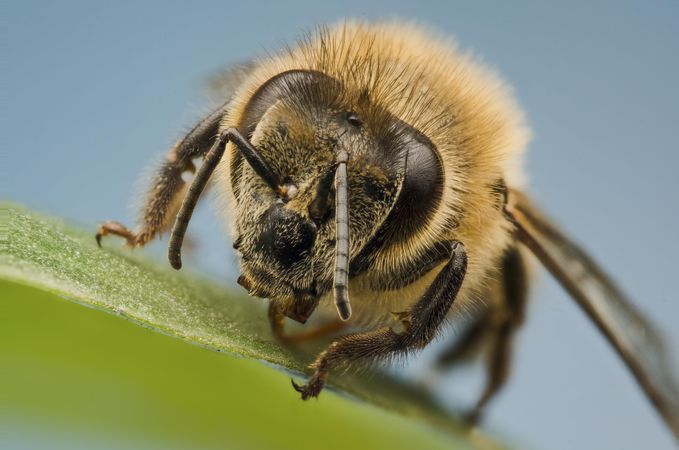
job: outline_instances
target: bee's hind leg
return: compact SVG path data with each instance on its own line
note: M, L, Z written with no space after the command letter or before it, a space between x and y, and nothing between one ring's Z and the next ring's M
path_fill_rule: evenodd
M486 357L486 384L479 398L472 409L466 414L466 418L472 425L481 421L485 407L500 391L508 379L510 370L513 344L516 332L523 323L527 296L527 277L525 264L518 249L514 248L505 256L502 269L502 284L503 298L499 306L486 312L471 326L466 334L447 351L442 354L438 361L437 366L441 368L455 363L471 352L482 340L487 340L488 345Z
M311 366L314 372L306 385L298 386L293 382L293 387L299 392L304 400L318 395L322 389L331 369L350 365L361 360L374 361L424 347L433 339L455 299L464 279L467 265L467 257L463 244L453 241L450 245L451 256L427 290L409 311L399 315L404 329L398 332L389 327L381 328L373 331L346 335L335 340L319 355Z

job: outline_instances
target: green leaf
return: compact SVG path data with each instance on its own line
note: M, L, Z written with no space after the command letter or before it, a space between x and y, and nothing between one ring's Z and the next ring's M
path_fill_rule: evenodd
M11 204L0 205L1 221L0 287L3 322L0 338L4 370L0 370L0 386L11 387L2 407L10 412L29 411L48 422L78 428L80 437L97 433L114 433L117 444L143 435L150 445L201 448L415 448L498 448L491 440L458 424L425 392L377 371L366 378L343 373L335 376L317 401L302 402L290 387L289 376L301 377L313 355L294 352L278 345L269 333L264 301L248 298L230 288L192 274L178 273L128 250L97 247L91 231L83 231ZM106 311L148 328L146 330L97 311ZM194 347L147 330L150 329L205 348ZM95 308L81 308L57 297ZM222 356L204 349L227 353Z

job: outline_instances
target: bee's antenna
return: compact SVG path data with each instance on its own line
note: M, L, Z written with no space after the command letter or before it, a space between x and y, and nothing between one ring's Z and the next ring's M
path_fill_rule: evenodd
M282 189L280 181L274 173L266 161L258 152L247 139L234 128L231 128L227 131L229 140L235 144L240 151L242 155L248 162L253 169L271 188L271 189L280 194Z
M335 255L334 284L334 300L340 318L345 321L351 317L351 309L348 292L348 275L350 239L349 234L349 228L347 184L347 167L348 153L344 150L340 150L338 157L338 163L335 175L335 188L336 192L335 203L335 218L336 232Z
M184 199L172 230L168 248L168 258L172 267L178 271L182 266L181 255L181 249L188 224L198 200L208 181L223 155L228 141L233 142L237 147L256 173L276 192L280 193L281 187L277 178L266 162L253 146L234 128L229 128L219 136L205 157Z

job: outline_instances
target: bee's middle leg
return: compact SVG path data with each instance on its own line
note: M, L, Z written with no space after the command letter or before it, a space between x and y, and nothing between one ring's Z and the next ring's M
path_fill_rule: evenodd
M316 326L315 328L294 334L286 333L284 328L286 317L284 313L272 302L269 306L268 315L272 332L276 339L285 344L294 344L322 339L342 330L347 327L347 323L338 319Z
M318 395L323 387L331 369L352 364L357 361L383 359L398 353L423 348L433 339L455 299L464 279L467 265L467 256L463 245L458 242L451 242L451 257L424 294L410 310L401 314L401 320L404 326L404 331L396 332L391 327L387 327L368 332L347 335L337 339L319 355L311 366L314 372L306 385L300 386L293 384L304 400Z
M488 337L488 332L491 328L491 312L485 311L474 319L470 326L448 347L438 357L435 363L435 369L444 370L449 367L453 366L466 359L476 353L483 342Z

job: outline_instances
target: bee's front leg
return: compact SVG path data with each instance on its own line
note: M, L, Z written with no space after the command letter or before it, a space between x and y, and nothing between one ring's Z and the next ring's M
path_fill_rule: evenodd
M434 337L455 299L464 279L467 266L467 257L463 244L454 240L451 244L452 256L417 303L401 317L404 327L404 331L398 332L389 327L381 328L370 332L351 334L337 339L321 353L310 367L314 372L307 384L300 386L293 382L293 386L301 395L303 400L318 396L323 387L331 369L349 365L360 360L372 360L383 359L397 353L422 348L428 344Z
M139 228L133 230L116 221L106 221L100 225L95 236L97 242L100 246L103 236L112 235L124 238L128 247L143 247L158 235L168 229L173 225L182 202L188 190L188 186L181 176L185 173L195 173L196 169L192 160L206 155L218 134L220 121L225 113L226 103L201 121L182 139L178 141L155 171L149 188L141 204Z

